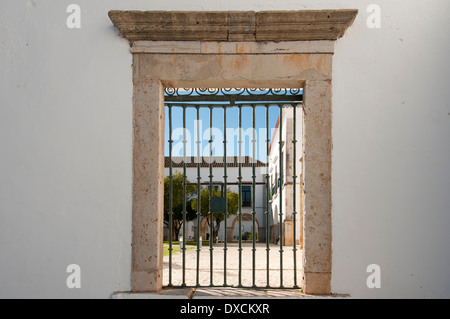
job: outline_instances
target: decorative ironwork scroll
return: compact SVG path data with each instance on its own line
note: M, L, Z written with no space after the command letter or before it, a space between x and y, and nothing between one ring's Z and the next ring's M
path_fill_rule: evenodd
M301 101L302 99L303 89L299 88L173 88L167 87L164 89L165 101L168 102L179 102L202 101L209 101L207 102L220 101Z

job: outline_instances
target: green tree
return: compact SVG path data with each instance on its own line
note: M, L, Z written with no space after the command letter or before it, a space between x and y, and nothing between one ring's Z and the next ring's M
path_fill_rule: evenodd
M172 176L172 191L172 211L173 221L172 225L174 240L178 240L179 233L181 228L183 224L183 203L184 199L183 188L183 174L180 172L175 172ZM196 210L191 207L192 202L189 198L195 193L196 187L193 185L186 185L186 221L193 220L196 216ZM167 175L164 180L164 221L169 227L169 193L170 179ZM186 184L191 183L186 178Z
M210 194L209 187L206 187L201 190L200 196L201 198L200 202L201 204L201 215L206 217L209 228L212 232L213 240L215 241L218 235L220 228L221 223L224 219L225 215L223 212L215 212L211 215L209 205L209 200ZM238 207L239 198L238 193L234 192L227 188L227 216L237 215ZM221 197L221 191L213 188L212 197ZM191 203L191 207L197 212L197 198L193 198Z

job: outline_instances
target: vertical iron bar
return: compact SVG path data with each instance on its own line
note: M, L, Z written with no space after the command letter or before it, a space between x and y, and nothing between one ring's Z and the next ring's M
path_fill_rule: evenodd
M182 211L183 217L183 234L182 257L182 286L186 286L185 278L186 260L185 251L186 253L186 188L187 184L186 169L186 146L187 142L186 137L186 107L183 107L183 207L182 205L183 213Z
M169 280L168 287L172 286L172 253L173 247L172 249L173 233L173 186L172 163L172 142L173 144L172 135L172 107L168 105L169 113L169 138L168 143L169 141Z
M256 178L255 164L256 158L256 137L255 130L256 132L255 113L255 105L252 105L252 135L253 133L252 140L252 190L251 194L252 202L252 283L253 287L256 287L255 269L256 267L256 250L255 246L256 242L256 234L255 229L256 225L255 220L256 222L256 214L255 197L256 191L255 193L256 182L255 178Z
M293 181L293 237L293 252L294 274L294 287L298 289L297 280L297 258L296 254L297 250L296 243L296 213L297 215L296 208L296 180L297 176L296 171L296 142L297 144L296 135L296 109L297 105L293 103L293 141L292 139L293 147L293 177L292 175Z
M266 210L265 214L266 220L266 269L267 271L266 276L267 288L271 287L270 286L270 279L269 281L270 276L269 271L269 254L270 250L269 245L269 159L270 161L269 154L269 105L266 105Z
M282 115L283 111L283 105L279 103L279 167L280 171L279 176L279 195L278 193L279 199L279 240L280 250L279 248L280 256L280 287L283 287L283 229L282 222L283 224L282 216L283 216L282 212L283 210L282 189L284 181L283 180L283 164L282 141L282 127L283 119Z
M200 256L200 237L201 215L201 187L200 166L200 162L201 158L200 153L201 146L200 135L201 135L200 128L200 110L199 106L196 107L197 111L197 164L197 257L196 280L196 285L199 286L199 278Z
M227 194L227 130L226 126L227 124L226 115L226 111L227 109L225 105L223 109L224 129L224 170L224 194L223 192L225 200L224 223L224 282L223 286L227 286L227 222L228 214L227 209L228 211Z
M238 213L239 218L238 223L239 231L238 229L239 242L239 246L238 250L239 254L239 259L238 282L238 287L242 287L242 229L242 170L241 172L242 167L241 163L242 149L242 108L243 107L239 106L238 126L239 131L238 138L238 149L239 147L238 153L239 157L238 158L238 185L239 183L238 190L239 194Z
M213 213L211 209L211 200L213 196L213 184L212 159L212 129L213 113L213 109L211 105L210 108L210 138L209 142L210 146L209 161L209 173L210 173L209 177L210 181L209 185L210 185L209 195L210 223L210 236L209 240L210 250L210 286L213 286L213 231Z

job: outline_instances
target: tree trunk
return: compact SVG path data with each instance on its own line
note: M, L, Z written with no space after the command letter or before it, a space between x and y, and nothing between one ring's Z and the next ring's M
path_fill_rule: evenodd
M213 230L214 235L214 239L213 237L214 243L217 243L218 234L220 229L221 220L220 219L216 219L216 226L214 228L214 232Z
M178 222L174 220L173 223L173 231L174 235L173 237L173 241L178 241L179 237L179 235L181 227L181 223L178 223Z

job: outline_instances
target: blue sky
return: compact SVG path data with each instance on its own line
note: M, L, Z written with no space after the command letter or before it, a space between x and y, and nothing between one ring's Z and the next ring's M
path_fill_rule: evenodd
M256 146L256 158L266 163L266 146L265 142L266 136L266 108L263 106L256 106L255 110ZM228 107L226 111L227 117L226 128L227 126L227 156L238 156L237 130L238 128L238 107ZM223 156L224 108L213 108L213 119L212 123L213 131L213 156ZM172 106L172 112L173 156L182 156L183 111L182 107ZM197 156L196 135L196 129L197 109L189 106L186 110L186 123L188 143L186 149L186 156ZM253 156L251 141L252 131L252 107L246 106L242 108L242 127L245 140L242 146L242 156ZM201 151L203 155L209 156L209 141L210 112L208 107L200 108L201 138ZM271 138L276 125L279 113L279 107L274 105L269 107L269 139ZM169 156L169 113L167 105L165 111L165 156Z
M235 107L226 109L227 115L227 156L234 156L238 155L237 131L238 125L238 108ZM256 157L265 162L265 152L266 124L266 108L257 106L255 110L255 123L257 143ZM221 108L214 108L212 125L213 129L213 156L222 156L223 154L224 110ZM182 146L183 109L180 107L172 107L173 156L181 155L180 150ZM196 136L196 128L197 110L194 108L186 108L186 116L187 140L191 135L186 148L187 156L197 155ZM250 141L252 124L252 107L242 107L242 122L243 136L246 140L242 146L242 156L252 156L252 146ZM201 149L203 154L209 155L209 135L210 119L209 108L201 108L200 113ZM271 138L278 118L279 109L276 105L269 108L269 138ZM165 145L165 155L169 156L169 113L166 106ZM259 150L258 145L264 149Z

